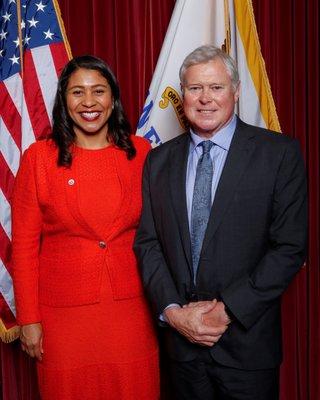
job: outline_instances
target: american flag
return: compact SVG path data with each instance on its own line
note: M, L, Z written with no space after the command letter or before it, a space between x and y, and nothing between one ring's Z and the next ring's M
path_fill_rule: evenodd
M9 341L14 339L18 331L14 320L15 309L12 282L10 271L11 212L10 202L13 186L14 178L17 172L21 155L31 143L50 132L51 126L51 114L58 77L62 69L71 56L69 45L67 41L58 5L55 0L1 0L0 11L0 314L0 336L3 341Z

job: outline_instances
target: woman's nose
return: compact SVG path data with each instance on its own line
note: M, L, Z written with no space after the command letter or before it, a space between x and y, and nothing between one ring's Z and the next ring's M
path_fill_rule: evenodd
M82 100L82 104L88 107L90 107L95 104L95 99L93 95L91 94L93 93L86 92Z

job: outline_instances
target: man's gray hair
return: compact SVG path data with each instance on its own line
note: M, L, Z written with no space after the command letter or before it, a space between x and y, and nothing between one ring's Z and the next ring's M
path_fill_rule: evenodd
M212 45L204 45L197 48L188 55L184 60L180 68L179 74L181 85L183 86L185 82L185 76L186 70L190 67L194 65L205 63L212 61L218 58L223 62L230 76L232 83L233 88L235 91L239 84L239 74L234 60L227 54L219 48Z

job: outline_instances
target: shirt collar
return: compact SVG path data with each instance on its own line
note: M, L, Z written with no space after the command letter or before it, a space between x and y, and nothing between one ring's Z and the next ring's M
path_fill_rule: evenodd
M233 136L235 131L237 120L235 113L229 123L216 133L215 133L213 137L209 139L204 139L199 136L190 128L191 143L190 144L190 153L194 150L196 146L204 140L210 140L216 145L222 148L227 151L229 150Z

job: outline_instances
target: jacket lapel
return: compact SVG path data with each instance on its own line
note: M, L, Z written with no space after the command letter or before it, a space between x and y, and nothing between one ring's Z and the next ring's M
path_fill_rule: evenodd
M255 147L254 143L251 139L255 134L250 133L250 129L242 121L238 119L237 126L222 173L218 186L212 207L202 248L202 253L205 251L223 218L226 211L233 197L233 194L247 166Z
M127 216L133 206L132 204L133 184L133 177L135 172L135 168L131 167L130 162L132 161L128 161L126 153L123 150L117 149L113 152L114 162L121 187L121 197L120 206L116 215L113 223L112 228L109 233L107 239L109 240L115 236L119 231L122 225L127 223L131 217Z
M121 150L115 149L113 152L113 162L116 168L121 188L121 200L119 209L115 216L114 221L112 225L112 229L108 232L108 236L106 238L104 232L99 232L87 222L85 217L82 213L79 206L78 176L78 171L76 165L72 164L72 168L64 168L63 175L64 173L64 182L66 199L69 210L73 217L83 229L97 239L103 239L110 240L118 230L125 215L127 213L131 203L132 191L132 169L120 167L126 163L126 155Z
M169 178L171 199L178 223L181 239L190 270L192 271L191 247L186 200L186 174L190 140L189 133L184 133L177 138L175 145L172 147L170 155Z
M75 167L73 164L71 168L63 168L63 180L64 180L63 184L65 189L66 201L69 210L74 219L86 232L90 234L94 237L98 239L99 235L89 226L81 214L78 201L79 197L79 191L78 193L79 188L78 175Z

